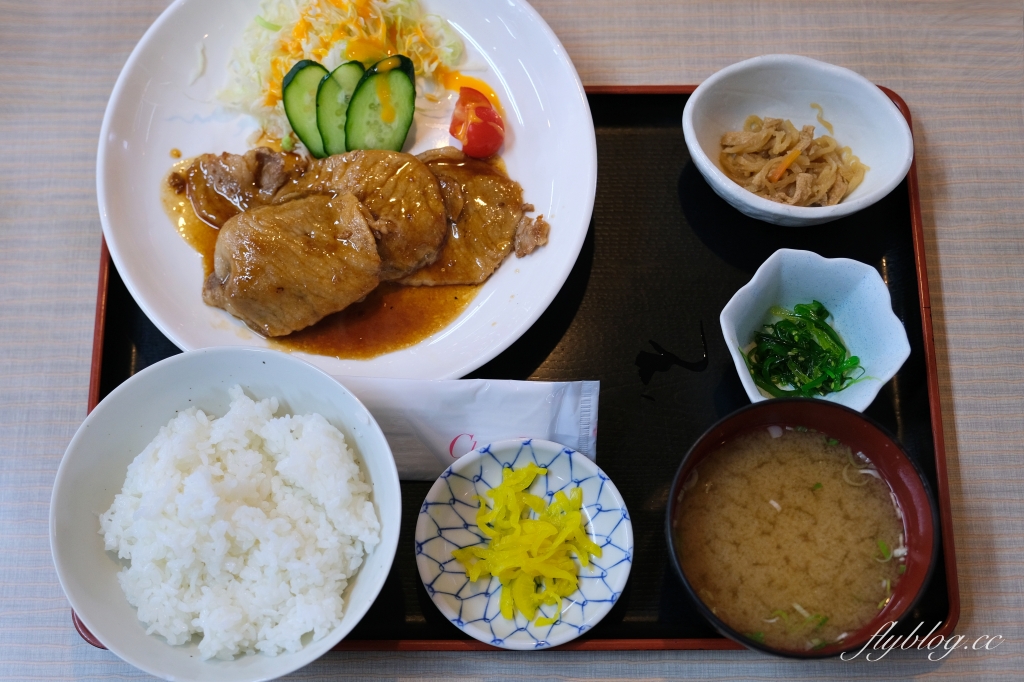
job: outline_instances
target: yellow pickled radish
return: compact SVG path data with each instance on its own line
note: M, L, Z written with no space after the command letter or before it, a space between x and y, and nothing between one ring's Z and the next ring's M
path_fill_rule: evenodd
M489 507L486 499L477 496L480 505L476 520L481 532L490 539L487 545L478 545L453 551L453 557L462 564L470 581L495 575L501 583L500 610L505 619L513 620L516 610L541 627L557 622L561 614L562 599L571 595L578 587L579 566L574 557L584 566L590 566L590 555L601 557L601 548L586 534L582 509L582 489L575 488L567 495L560 490L548 506L541 497L526 492L538 475L546 474L547 470L532 463L518 470L504 469L502 484L486 492L493 506ZM557 613L547 618L539 610L540 605L554 605Z

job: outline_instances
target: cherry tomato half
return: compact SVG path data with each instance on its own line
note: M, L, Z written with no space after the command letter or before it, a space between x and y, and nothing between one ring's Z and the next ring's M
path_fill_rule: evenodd
M466 155L476 158L485 158L497 153L504 140L504 127L502 118L483 94L472 88L462 87L449 130L450 134L461 142Z

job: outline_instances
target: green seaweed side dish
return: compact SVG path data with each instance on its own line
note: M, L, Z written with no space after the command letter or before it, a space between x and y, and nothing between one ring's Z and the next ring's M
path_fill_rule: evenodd
M782 319L754 333L754 347L747 353L743 353L746 364L757 386L774 397L808 397L821 396L844 389L863 378L865 371L856 356L851 356L839 336L826 321L831 315L822 303L815 300L808 304L797 304L792 311L774 305L770 310L771 314Z

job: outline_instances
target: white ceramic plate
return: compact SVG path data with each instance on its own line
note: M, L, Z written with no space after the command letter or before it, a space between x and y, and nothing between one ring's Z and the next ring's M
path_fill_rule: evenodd
M446 17L464 39L467 65L485 67L465 73L485 79L498 93L506 111L506 143L502 154L510 175L524 187L524 198L551 222L550 243L524 259L510 257L484 285L466 311L447 328L411 348L363 361L299 354L331 374L417 378L457 378L477 368L505 349L536 321L560 289L577 258L590 222L596 188L596 147L592 119L582 86L566 51L540 16L524 0L421 0L427 11ZM184 350L226 345L266 347L268 343L226 312L201 302L202 268L200 258L176 232L161 205L159 187L173 163L169 150L177 147L185 158L207 152L243 153L256 126L252 118L224 113L214 95L224 85L226 63L246 24L257 14L258 0L177 0L158 18L133 51L116 84L103 120L97 162L97 193L104 234L117 270L140 307L167 337ZM417 118L405 150L415 153L448 144L447 118L429 122ZM205 74L193 81L201 48L206 59Z
M627 584L634 552L631 520L621 495L604 472L586 456L556 443L538 440L512 440L495 442L465 455L450 466L433 485L420 509L415 532L415 548L418 571L427 592L440 611L453 624L481 642L508 649L533 651L566 643L592 628L611 610ZM501 483L503 468L520 468L532 462L548 470L546 474L537 477L528 491L550 502L557 491L580 487L583 492L583 513L587 532L602 549L601 558L592 558L590 566L580 568L578 590L564 600L560 617L553 625L539 626L517 613L514 620L506 620L500 613L501 586L497 577L470 583L460 563L451 556L453 550L486 542L475 521L479 503L475 498ZM539 610L547 617L554 615L554 608L544 605Z

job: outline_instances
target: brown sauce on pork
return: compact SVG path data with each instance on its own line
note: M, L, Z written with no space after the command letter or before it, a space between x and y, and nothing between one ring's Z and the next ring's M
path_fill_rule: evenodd
M185 176L193 160L187 159L174 165L165 182L161 183L161 198L164 209L181 237L201 256L203 267L203 282L213 271L213 255L219 230L202 221L194 211L185 191Z
M308 328L284 337L272 339L271 344L280 349L350 359L367 359L412 346L445 328L461 314L479 291L479 285L463 285L428 287L407 287L384 282L368 295L365 300L327 317ZM193 160L188 159L176 164L161 187L161 198L166 212L180 235L202 258L205 279L213 272L214 252L219 231L199 219L184 192L184 185L174 181L175 172L183 177ZM197 282L197 291L203 283Z

